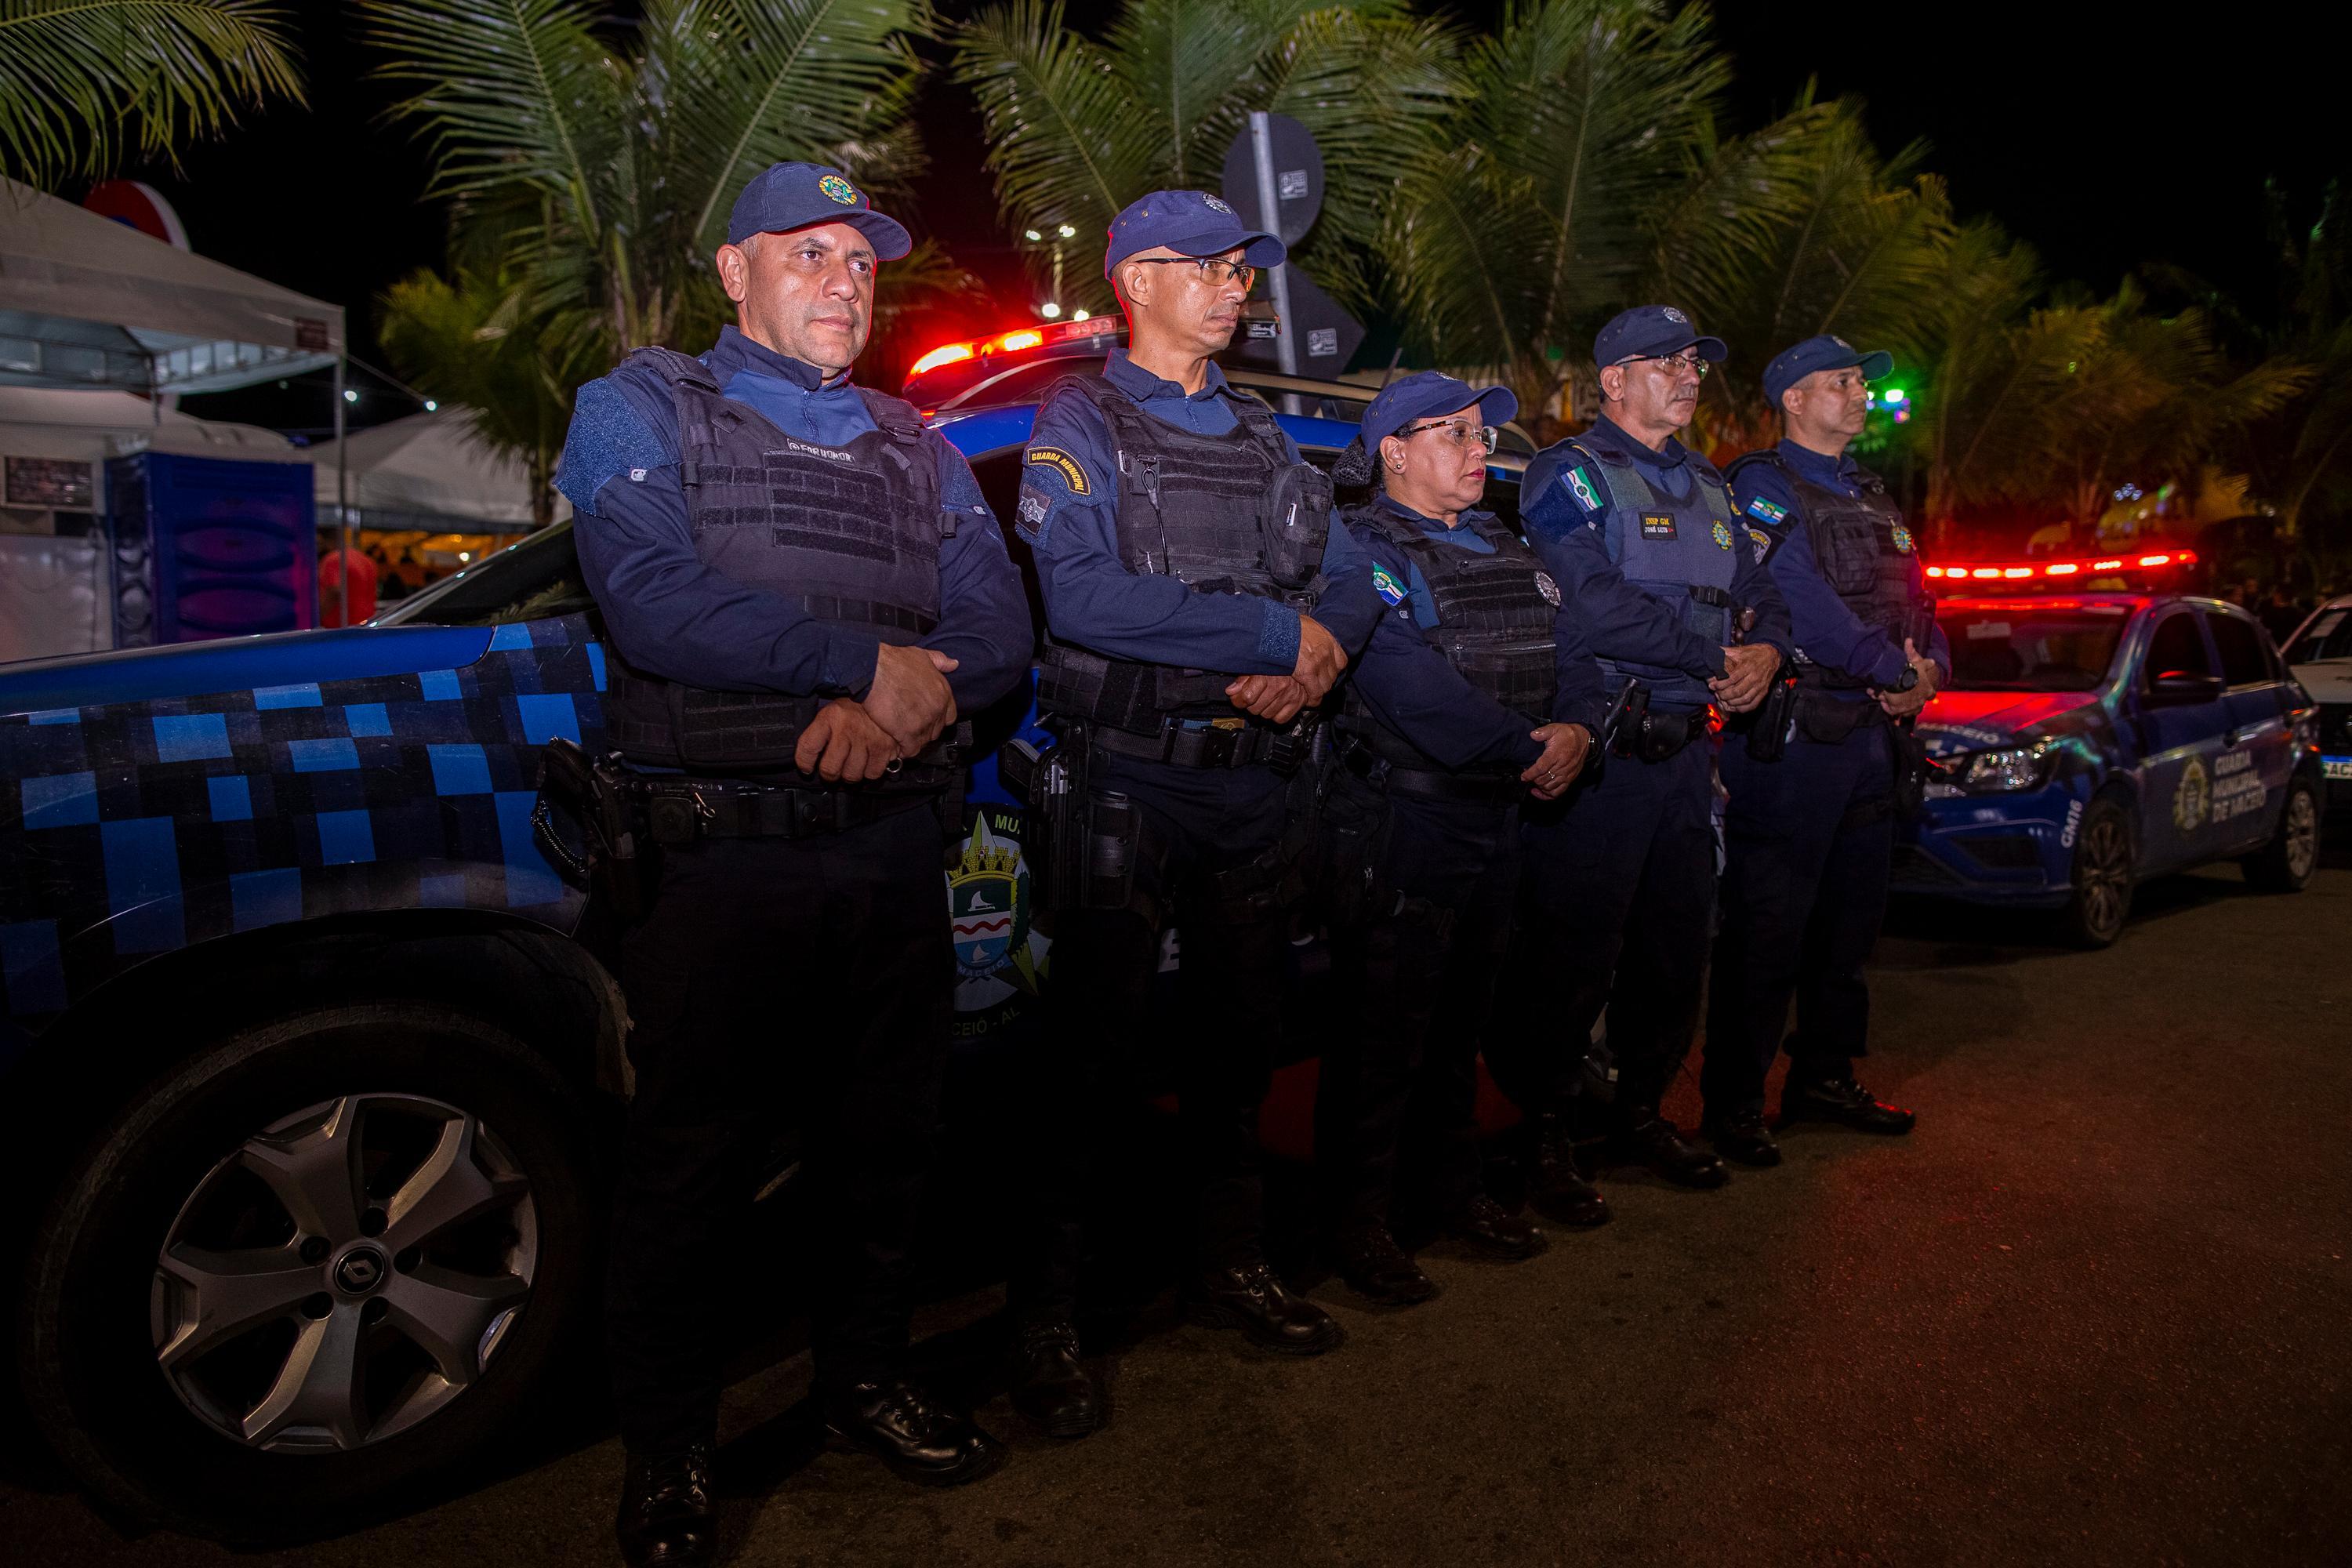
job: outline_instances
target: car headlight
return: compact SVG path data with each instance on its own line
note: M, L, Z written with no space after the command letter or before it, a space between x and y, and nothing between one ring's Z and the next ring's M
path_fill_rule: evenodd
M1947 764L1946 777L1968 794L2012 793L2035 789L2046 783L2052 770L2053 755L2048 747L2038 744L1989 750L1971 753Z

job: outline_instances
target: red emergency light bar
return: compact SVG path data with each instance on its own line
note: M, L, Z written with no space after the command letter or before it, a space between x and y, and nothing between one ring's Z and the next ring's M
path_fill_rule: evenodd
M2132 570L2193 564L2198 557L2192 549L2142 553L2137 557L2115 557L2041 563L1930 565L1925 569L1928 578L1944 580L2012 581L2074 577L2088 574L2106 574Z
M1041 326L1013 329L985 339L955 342L938 346L920 356L908 370L909 378L951 363L986 355L1027 351L1057 342L1113 333L1124 327L1123 317L1104 314L1079 321L1047 323Z

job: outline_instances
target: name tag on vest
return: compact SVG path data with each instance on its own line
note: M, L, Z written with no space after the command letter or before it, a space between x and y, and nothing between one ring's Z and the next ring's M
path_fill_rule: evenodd
M1671 540L1676 538L1675 523L1672 515L1665 513L1643 513L1641 519L1641 533L1644 539Z

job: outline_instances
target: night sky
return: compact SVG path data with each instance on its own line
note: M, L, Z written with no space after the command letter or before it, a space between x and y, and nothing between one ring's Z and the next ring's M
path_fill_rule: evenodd
M2263 230L2263 183L2275 177L2308 208L2340 159L2343 135L2329 106L2334 70L2327 52L2272 27L2253 36L2206 23L2189 37L2157 25L2148 7L2055 4L1931 7L1834 0L1718 0L1717 34L1738 67L1733 101L1743 129L1784 110L1812 77L1823 96L1860 95L1883 148L1923 137L1963 216L1992 215L2042 251L2051 273L2105 291L2144 260L2175 262L2244 296L2259 315L2274 292L2273 253ZM382 123L389 92L360 79L370 62L346 34L346 8L329 0L299 5L312 107L256 117L225 141L190 150L183 170L134 169L173 200L198 252L347 307L356 354L376 363L372 301L389 282L441 259L445 214L422 199L424 159L406 132ZM985 279L1018 279L978 163L977 121L958 88L935 79L925 115L932 172L918 187L919 221ZM191 403L191 411L293 426L315 417L323 398L275 396L267 389ZM362 383L362 421L414 412L415 404ZM1500 15L1500 4L1452 5L1472 22Z

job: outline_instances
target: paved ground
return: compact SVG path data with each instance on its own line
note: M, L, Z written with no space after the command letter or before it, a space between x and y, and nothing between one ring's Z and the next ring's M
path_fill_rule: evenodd
M1916 1136L1890 1143L1825 1130L1790 1135L1789 1164L1708 1195L1614 1183L1617 1223L1513 1269L1437 1258L1445 1297L1400 1317L1343 1310L1354 1339L1340 1354L1301 1365L1243 1354L1204 1331L1152 1321L1113 1364L1118 1419L1087 1443L1057 1447L1023 1435L1000 1399L982 1415L1015 1443L1014 1463L984 1486L936 1496L900 1486L865 1458L811 1449L793 1408L806 1382L804 1357L753 1369L730 1394L732 1561L747 1564L2004 1563L2346 1563L2352 1547L2352 858L2341 845L2301 898L2257 897L2228 868L2157 884L2122 942L2097 955L2051 949L2016 921L1984 915L1905 917L1881 949L1875 985L1883 1043L1868 1081L1924 1115ZM573 1564L604 1562L618 1446L592 1429L509 1476L362 1533L250 1563ZM126 1540L36 1463L0 1479L0 1541L15 1563L175 1565L231 1562L221 1548L162 1534ZM951 1361L995 1304L983 1290L929 1314Z

